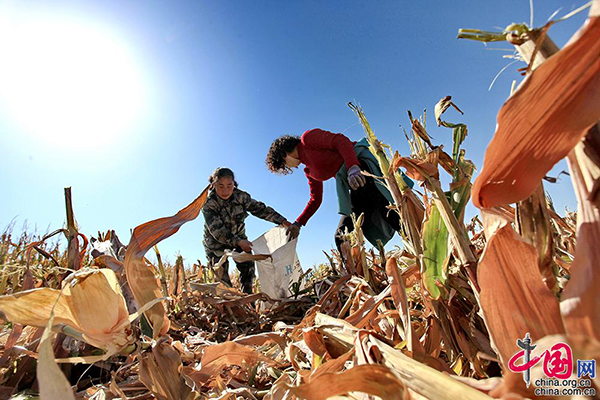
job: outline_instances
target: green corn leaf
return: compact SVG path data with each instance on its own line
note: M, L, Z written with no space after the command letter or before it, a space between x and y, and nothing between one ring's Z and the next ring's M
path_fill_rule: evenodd
M447 228L441 217L440 213L436 205L432 203L428 219L424 222L422 235L424 250L422 268L422 280L427 290L433 299L439 299L441 292L435 281L445 284L446 278L446 271L449 253L448 239L449 233Z
M455 215L459 221L462 221L462 217L467 204L470 198L470 194L472 185L471 181L475 168L474 164L469 160L465 159L465 150L460 148L457 158L457 166L453 178L453 182L451 186L451 191L450 195L451 203L451 207Z

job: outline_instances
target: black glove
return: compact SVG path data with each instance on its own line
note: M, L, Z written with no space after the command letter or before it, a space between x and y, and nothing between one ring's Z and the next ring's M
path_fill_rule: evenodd
M289 241L296 239L298 237L300 232L301 226L298 222L294 222L287 228L286 232L288 240Z

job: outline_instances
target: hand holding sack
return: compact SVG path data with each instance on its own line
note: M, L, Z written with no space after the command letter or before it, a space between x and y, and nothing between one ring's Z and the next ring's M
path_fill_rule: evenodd
M240 240L237 244L243 251L248 253L252 253L252 242L251 242L247 240Z
M296 239L299 235L301 227L301 225L297 222L295 222L290 225L287 228L286 232L288 240L289 241Z

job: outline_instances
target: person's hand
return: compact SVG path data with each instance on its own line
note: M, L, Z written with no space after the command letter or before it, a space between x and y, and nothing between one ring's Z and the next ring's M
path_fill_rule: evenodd
M281 225L286 228L287 228L292 224L288 221L286 220L282 222Z
M360 167L357 165L353 165L348 171L348 180L351 190L355 190L362 186L366 183L366 179L364 175L362 175Z
M246 240L240 240L237 244L244 252L251 253L252 251L252 244L250 241Z
M286 232L288 240L289 241L296 239L299 235L301 227L301 226L298 222L294 222L294 223L289 225Z

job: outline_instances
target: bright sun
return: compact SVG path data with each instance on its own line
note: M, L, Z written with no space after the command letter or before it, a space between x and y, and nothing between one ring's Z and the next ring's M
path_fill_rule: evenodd
M0 51L2 55L0 66L0 98L17 131L30 135L35 139L61 148L82 148L112 144L119 138L127 134L140 111L144 97L142 81L133 61L131 54L123 42L92 26L54 21L29 23L0 29Z

